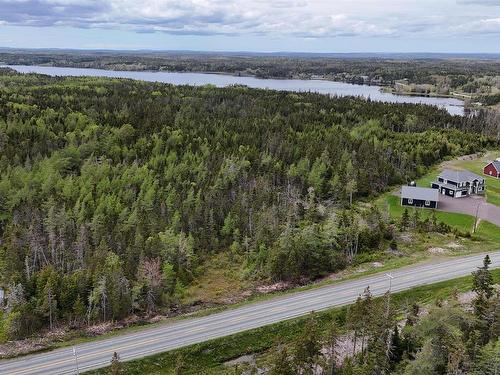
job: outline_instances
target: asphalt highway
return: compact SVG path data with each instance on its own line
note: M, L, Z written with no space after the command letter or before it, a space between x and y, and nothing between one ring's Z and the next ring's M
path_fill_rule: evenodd
M202 317L190 318L82 344L76 347L79 373L109 365L113 352L117 352L122 360L126 361L229 335L300 316L310 312L353 303L368 285L374 295L383 295L389 288L389 277L382 272L370 276L313 289L289 294L264 301L251 304ZM402 291L418 286L456 278L468 275L483 263L484 254L454 258L406 267L391 271L391 292ZM77 374L77 365L72 346L48 352L26 356L16 359L0 361L0 375ZM489 253L492 261L491 268L500 268L500 252Z

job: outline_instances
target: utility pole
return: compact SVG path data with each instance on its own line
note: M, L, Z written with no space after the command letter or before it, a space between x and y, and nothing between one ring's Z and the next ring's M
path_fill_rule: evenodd
M79 375L79 369L78 362L77 351L75 346L73 346L73 355L75 359L76 370L76 374Z
M390 308L390 298L392 286L392 279L394 279L394 277L392 274L388 273L386 273L385 276L387 276L389 280L389 288L388 290L386 312L387 317L389 316Z
M388 273L386 273L385 276L388 277L389 281L389 293L391 293L392 285L392 279L394 279L394 276L392 274Z
M479 210L482 204L482 202L479 202L479 203L476 207L474 223L473 230L473 235L476 232Z
M385 318L389 321L391 302L390 300L392 287L392 279L394 279L394 276L390 273L386 273L385 275L389 280L389 287L387 295L386 314ZM387 358L390 358L391 350L391 346L392 334L388 334L386 340L386 354Z

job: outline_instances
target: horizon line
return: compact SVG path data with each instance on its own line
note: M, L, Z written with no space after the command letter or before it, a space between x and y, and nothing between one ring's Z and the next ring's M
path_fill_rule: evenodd
M154 52L187 53L220 54L247 54L276 55L282 54L291 55L425 55L476 56L496 56L500 57L500 52L441 52L419 51L404 52L402 51L367 51L335 52L289 51L284 50L268 51L242 50L208 50L186 49L176 49L132 48L128 49L122 48L80 48L58 47L20 47L0 46L0 50L33 51L71 51L94 52Z

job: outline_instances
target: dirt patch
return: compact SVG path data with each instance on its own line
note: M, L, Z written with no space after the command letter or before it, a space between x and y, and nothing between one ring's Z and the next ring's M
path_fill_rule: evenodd
M447 247L451 249L458 250L458 249L462 249L464 246L456 242L451 242L446 245L446 247Z
M457 297L458 301L466 310L470 311L474 310L472 304L477 295L474 291L467 291L469 292L459 293ZM493 286L496 291L500 291L500 285L497 284Z
M104 323L88 327L85 331L90 335L93 336L101 335L109 332L113 330L113 326L115 325L109 322L108 323Z
M401 257L405 255L403 252L397 249L394 249L390 247L385 251L389 254L394 256Z
M414 241L414 235L408 232L402 232L404 233L400 233L396 234L396 238L397 242L406 243L406 244L411 243Z
M244 355L235 359L228 361L224 363L224 366L230 367L244 364L251 365L255 365L255 355L251 354L249 355Z
M359 343L360 337L357 338L358 344L355 348L354 343L354 333L350 333L341 336L337 342L337 346L335 350L336 360L338 364L342 364L347 358L351 357L355 354L360 352L362 346Z
M465 161L468 160L474 160L482 156L482 153L476 153L474 154L466 155L458 157L457 160Z
M443 162L441 165L442 168L447 168L452 167L456 168L455 164L456 164L457 161L472 161L477 159L482 156L482 153L474 153L476 154L465 155L458 157L455 159Z
M278 282L278 283L267 285L258 286L255 290L259 293L265 294L285 290L291 287L291 284L287 282Z
M5 358L14 357L12 356L22 355L39 351L46 349L48 346L47 344L48 340L44 339L39 339L37 340L23 340L11 342L8 342L5 344L0 345L0 359Z
M476 296L476 293L472 291L468 291L470 292L460 293L458 296L458 302L467 310L472 310L472 303Z
M443 248L437 247L431 247L427 249L428 252L432 254L447 254L448 252L448 250Z

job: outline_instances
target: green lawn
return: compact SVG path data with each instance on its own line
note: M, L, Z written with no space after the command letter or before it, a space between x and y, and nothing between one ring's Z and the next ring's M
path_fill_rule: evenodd
M500 206L500 179L494 178L483 174L483 169L487 162L500 157L500 151L491 151L474 160L454 160L446 162L445 166L436 167L430 172L416 181L417 186L426 187L430 187L432 182L436 180L437 176L441 170L445 168L460 169L465 169L475 173L485 178L486 182L486 196L487 202Z
M431 187L431 183L437 180L437 177L440 172L440 169L434 168L433 170L424 176L420 178L416 181L417 186L430 188Z
M478 236L487 241L492 241L492 242L497 244L497 246L500 246L500 228L497 226L491 223L485 221L481 221L476 233Z
M426 187L430 187L432 182L436 180L437 176L443 168L467 169L486 178L486 198L488 202L500 206L500 179L496 179L488 176L483 175L483 168L487 163L487 161L500 157L500 151L491 151L480 157L474 160L457 160L447 161L445 165L440 166L433 169L427 174L416 181L417 186ZM474 218L469 215L457 213L451 213L436 211L436 215L437 219L463 232L471 232L473 228ZM392 218L399 219L405 209L400 204L400 199L388 192L376 201L380 206L386 205ZM500 231L498 227L491 223L482 221L479 226L475 234L480 239L496 243L500 243ZM421 208L420 213L422 218L428 217L433 211ZM412 209L409 209L411 215Z
M500 229L495 225L485 221L481 221L473 237L468 245L471 251L484 251L490 249L498 249L500 242ZM471 233L473 228L474 221L473 217L465 214L444 212L440 211L435 211L436 217L439 221L443 222L464 233ZM387 209L391 217L398 222L405 208L400 203L400 198L389 193L387 193L378 200L379 207ZM422 219L431 216L432 210L428 209L419 209L419 214ZM409 208L410 218L413 213L413 209Z
M494 178L489 176L483 175L483 169L487 162L495 159L500 157L500 151L490 151L484 155L474 160L455 160L450 162L450 166L454 168L462 169L466 169L484 177L486 181L486 197L488 202L496 205L500 206L500 179Z
M456 213L451 213L439 211L435 211L436 217L439 221L443 222L463 232L469 232L472 230L474 222L474 218L468 215ZM385 201L388 206L391 217L395 219L399 219L406 208L400 205L400 198L389 193L385 195ZM429 209L418 209L422 220L430 216L433 211ZM412 215L413 209L409 207L410 216Z
M146 374L157 375L166 375L175 374L181 368L180 374L221 374L224 370L224 362L249 354L264 354L275 344L278 339L285 343L293 340L301 331L305 321L309 317L301 317L271 325L175 350L124 363L127 374L132 375ZM464 292L471 289L471 276L419 287L406 291L393 294L391 298L397 308L402 309L414 303L422 305L449 298L454 291ZM330 309L316 314L318 325L325 330L331 320L336 318L337 322L345 321L346 307ZM495 282L500 282L500 270L493 270L492 272ZM87 374L107 374L108 369L99 369Z

